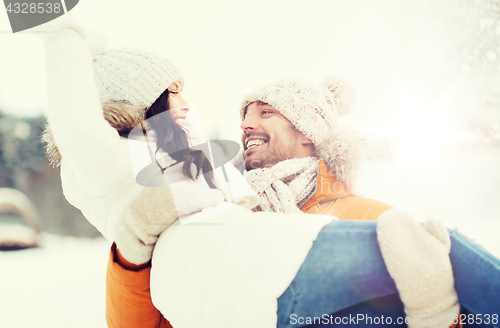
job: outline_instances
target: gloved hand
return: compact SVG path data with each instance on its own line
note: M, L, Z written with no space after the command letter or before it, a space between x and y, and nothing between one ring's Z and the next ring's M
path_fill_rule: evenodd
M394 208L383 213L379 218L377 226L377 236L380 248L389 273L395 282L405 309L406 316L414 319L407 327L450 327L460 310L457 293L454 286L454 279L449 255L451 244L447 229L436 219L427 220L424 227L406 214ZM415 318L422 318L420 322Z
M224 200L224 196L218 189L211 189L205 184L199 181L186 180L170 184L169 188L157 187L146 187L126 208L116 227L116 245L125 259L133 264L141 264L147 262L151 258L154 245L160 234L177 220L179 216L183 216L200 211L205 208L220 205Z

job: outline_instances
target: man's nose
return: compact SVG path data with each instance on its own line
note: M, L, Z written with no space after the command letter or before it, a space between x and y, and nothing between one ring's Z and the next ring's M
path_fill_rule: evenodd
M243 132L251 131L257 129L258 127L257 121L250 116L248 114L243 121L241 125L241 130L242 128Z

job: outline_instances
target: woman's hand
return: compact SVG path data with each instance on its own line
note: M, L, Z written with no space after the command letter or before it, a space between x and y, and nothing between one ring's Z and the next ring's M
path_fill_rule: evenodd
M178 217L201 211L202 209L219 205L224 201L224 196L219 190L210 188L199 181L185 180L171 185L167 188L153 187L147 187L128 205L116 228L116 245L125 259L134 264L141 264L147 262L151 257L154 245L161 233L176 221Z

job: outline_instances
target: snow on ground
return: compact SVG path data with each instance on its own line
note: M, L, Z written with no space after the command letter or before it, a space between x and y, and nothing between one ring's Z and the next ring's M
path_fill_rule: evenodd
M105 327L105 274L110 244L101 238L89 239L43 234L43 247L20 251L0 252L0 328L48 327L52 328ZM500 178L498 171L500 164L499 149L485 148L447 152L434 162L422 161L412 158L395 161L378 161L371 164L369 183L365 186L363 195L381 200L406 211L422 222L428 216L437 216L449 227L456 227L465 234L474 238L496 256L500 258L500 243L497 238L500 227Z
M65 327L84 328L106 328L105 315L105 273L110 246L108 242L101 238L92 239L86 238L64 237L56 235L42 234L43 247L16 251L0 252L0 328L30 328L34 327L45 328L61 328Z

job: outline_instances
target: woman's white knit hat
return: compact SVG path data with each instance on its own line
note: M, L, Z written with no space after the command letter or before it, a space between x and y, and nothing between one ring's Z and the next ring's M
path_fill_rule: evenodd
M245 109L248 105L254 102L259 101L269 104L277 110L294 125L294 127L300 131L313 142L315 146L318 146L324 138L338 123L338 116L348 112L353 106L355 99L354 90L349 83L340 78L329 78L321 85L317 85L306 81L294 80L282 80L258 89L244 98L241 110L241 118L244 119Z
M150 107L163 92L173 83L178 81L184 86L183 78L179 69L168 59L156 54L135 49L123 48L103 50L102 49L94 50L93 56L94 66L94 73L95 79L101 100L126 101L134 105L139 105Z

